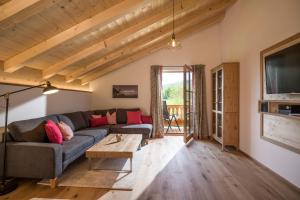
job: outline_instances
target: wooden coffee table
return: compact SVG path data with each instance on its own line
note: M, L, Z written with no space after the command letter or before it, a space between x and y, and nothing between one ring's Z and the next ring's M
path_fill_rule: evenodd
M130 168L129 172L132 172L132 164L133 154L139 147L140 149L142 138L142 134L122 134L122 138L120 142L117 142L116 135L117 134L109 134L109 135L86 151L86 156L89 160L89 168L91 171L92 167L92 159L97 158L126 158L130 159Z

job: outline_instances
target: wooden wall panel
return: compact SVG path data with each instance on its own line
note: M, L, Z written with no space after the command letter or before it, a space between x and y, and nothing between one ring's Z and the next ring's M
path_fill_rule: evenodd
M271 142L280 145L297 152L300 153L300 121L299 119L295 119L278 116L264 114L264 123L263 127L264 135L263 137L266 139L271 139ZM281 142L279 143L275 142L277 141Z

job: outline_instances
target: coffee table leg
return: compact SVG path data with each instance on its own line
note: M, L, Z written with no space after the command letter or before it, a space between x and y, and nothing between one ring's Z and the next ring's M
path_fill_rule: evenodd
M137 151L141 150L141 143L140 143L137 150L139 150Z
M92 170L92 158L88 158L89 166L89 170Z
M130 158L130 172L132 172L132 158Z

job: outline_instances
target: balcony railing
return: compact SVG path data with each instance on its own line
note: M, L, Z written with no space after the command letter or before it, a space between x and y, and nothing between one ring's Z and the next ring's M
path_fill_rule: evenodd
M181 134L183 133L184 117L184 109L183 105L167 105L167 108L170 115L176 115L177 120L178 124L180 127L180 132L179 130L176 126L176 124L174 120L172 122L172 130L171 128L168 132L168 134ZM168 125L167 121L164 121L165 131L167 130Z
M167 108L170 115L171 115L175 114L176 115L179 126L183 126L184 124L184 109L183 105L167 105ZM172 122L172 126L176 126L175 122ZM167 126L167 125L166 121L164 125Z
M183 105L169 105L167 106L169 114L171 115L175 114L177 117L177 119L179 119L183 120L184 118L184 109Z

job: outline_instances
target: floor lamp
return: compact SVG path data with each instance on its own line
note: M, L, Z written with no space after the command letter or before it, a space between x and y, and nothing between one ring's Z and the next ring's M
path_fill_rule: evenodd
M8 193L16 189L17 185L15 179L7 179L6 174L6 159L7 149L6 145L7 141L7 136L8 132L7 129L8 119L9 101L10 95L18 93L35 88L41 87L45 87L43 90L43 94L52 94L58 92L58 90L56 87L52 86L50 82L48 80L47 82L39 85L30 87L15 91L6 93L1 95L0 94L0 98L4 97L6 102L5 109L5 125L4 130L2 143L3 147L3 160L2 165L3 163L2 170L2 175L0 185L0 195L3 195Z

